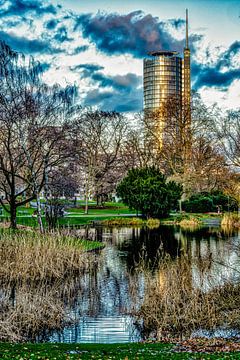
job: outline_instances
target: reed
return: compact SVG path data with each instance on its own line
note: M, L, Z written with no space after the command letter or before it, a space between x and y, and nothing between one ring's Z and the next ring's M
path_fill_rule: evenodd
M240 286L225 282L222 286L214 286L214 278L206 273L210 265L210 261L202 261L199 269L200 277L197 285L194 280L193 275L193 266L196 266L187 258L183 259L178 259L173 263L166 260L161 263L158 274L155 276L150 275L145 285L146 288L144 300L139 310L136 310L137 323L143 335L146 339L154 337L157 341L166 338L188 338L196 331L201 329L212 330L219 328L232 329L230 328L240 329L240 311L239 307L240 295ZM207 288L202 285L208 283Z
M202 221L201 221L195 217L191 216L188 218L183 218L179 223L180 227L181 227L187 230L195 230L201 226L202 225Z
M0 341L23 342L41 340L47 340L52 331L60 330L65 326L71 325L76 321L76 317L72 315L70 311L67 311L67 307L73 298L73 283L67 279L64 281L58 281L49 285L42 281L36 285L26 283L14 285L9 284L5 284L1 291L0 306Z
M159 219L149 218L146 222L147 227L151 229L158 228L160 225L160 221Z
M146 220L145 220L141 218L132 217L134 218L121 217L117 217L119 218L115 218L104 220L100 223L103 225L110 226L120 226L118 227L125 226L135 226L137 227L146 226L150 228L156 228L160 226L160 220L158 219L154 219L150 218Z
M223 217L221 222L221 226L226 229L237 228L239 228L240 226L240 218L239 214L235 213L225 213Z
M51 280L57 278L62 278L72 273L79 272L83 266L85 269L91 261L91 256L86 257L86 250L91 249L97 246L103 246L99 243L95 242L89 242L68 236L64 236L59 233L50 233L42 235L38 233L22 231L16 233L4 231L0 236L0 276L1 280L12 281L24 280L39 281L45 279Z

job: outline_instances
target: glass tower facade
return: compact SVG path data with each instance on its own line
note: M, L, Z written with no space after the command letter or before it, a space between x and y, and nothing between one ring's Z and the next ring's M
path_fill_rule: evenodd
M178 52L172 51L157 51L149 54L149 57L144 59L144 109L147 111L154 111L160 109L163 104L169 99L175 98L177 100L181 99L183 90L183 86L182 82L183 78L183 59L179 56Z
M190 67L190 51L188 41L188 12L186 9L186 40L184 50L182 55L175 51L153 51L144 59L143 68L143 75L144 82L143 86L144 90L144 104L145 118L149 120L149 122L153 119L153 125L161 144L167 118L172 117L174 107L176 109L175 114L185 125L185 129L190 129L191 125L191 90Z

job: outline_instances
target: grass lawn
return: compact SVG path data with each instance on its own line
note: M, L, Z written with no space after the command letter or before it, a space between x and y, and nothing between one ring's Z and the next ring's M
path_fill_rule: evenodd
M134 214L135 218L135 211L130 209L122 203L108 202L104 204L104 208L89 208L89 213L84 215L83 201L78 201L78 206L82 206L75 208L66 208L68 215L60 219L59 220L59 226L73 226L84 225L92 222L93 221L99 221L114 218L112 217L130 216ZM22 207L17 208L17 224L29 226L34 227L38 227L37 218L31 216L36 209L29 207L30 208ZM220 217L216 214L181 214L177 213L172 215L165 219L161 220L161 223L175 223L179 218L186 217L195 217L200 220L212 217ZM4 209L1 217L0 218L3 221L9 221L9 215ZM97 204L94 202L89 202L89 205L93 207ZM43 217L43 221L45 224L45 220Z
M128 207L121 203L106 203L105 208L101 209L89 209L89 213L86 215L83 208L69 208L67 211L69 215L59 219L59 226L65 225L64 226L84 225L93 221L99 221L111 218L114 216L129 215L135 212L131 210L130 211ZM32 208L20 207L17 210L17 224L22 225L34 227L38 227L37 217L32 217L33 212L37 209ZM3 208L3 213L0 217L1 221L9 221L9 215ZM89 205L95 205L92 201ZM45 223L45 220L43 216L43 223Z
M233 359L240 359L240 353L215 353L211 354L197 353L176 353L172 351L173 345L157 343L147 344L99 344L20 344L0 343L0 359L23 359L21 360L29 359L92 359L121 359L125 360L136 359L142 360L153 359L180 359Z

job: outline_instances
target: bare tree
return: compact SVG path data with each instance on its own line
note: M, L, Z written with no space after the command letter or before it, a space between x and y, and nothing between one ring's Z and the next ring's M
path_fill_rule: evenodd
M85 213L88 213L88 201L90 194L95 196L99 204L103 201L103 196L111 192L114 188L118 179L121 175L120 166L121 164L120 151L126 129L126 123L123 115L115 112L109 112L88 110L83 112L76 123L75 132L79 144L78 148L79 162L81 172L84 185L85 199Z
M146 112L140 116L141 121L144 125L145 131L141 130L145 139L145 145L143 140L140 147L141 151L137 150L139 161L140 165L142 161L142 154L145 153L145 159L148 164L157 164L165 174L170 178L182 184L184 191L183 200L194 192L203 191L224 190L230 175L230 170L226 160L224 153L216 136L216 127L215 122L219 123L220 116L219 110L215 105L209 108L202 102L198 94L193 94L191 108L183 106L183 104L175 99L170 99L159 109L153 112ZM135 144L136 149L139 145L139 137L134 137L130 144ZM222 127L224 134L228 133L222 125Z
M62 89L58 86L49 87L41 81L41 66L32 59L27 62L24 56L13 51L5 44L1 42L0 47L0 136L1 140L0 149L0 189L4 196L6 201L0 200L3 207L10 215L12 228L16 228L16 213L18 207L24 205L33 199L37 199L38 209L38 219L41 231L43 231L40 208L40 193L46 183L48 171L66 158L65 148L68 126L68 122L74 91L70 88Z
M223 116L218 116L215 120L214 125L214 129L213 129L222 150L222 151L226 157L229 164L230 165L235 168L240 168L240 109L238 109L234 111L229 111L222 115Z
M222 112L218 109L218 116L216 116L212 125L212 131L215 137L217 144L220 149L231 172L231 176L227 185L226 186L226 192L232 196L237 200L240 214L240 185L239 180L240 158L240 109L233 110Z

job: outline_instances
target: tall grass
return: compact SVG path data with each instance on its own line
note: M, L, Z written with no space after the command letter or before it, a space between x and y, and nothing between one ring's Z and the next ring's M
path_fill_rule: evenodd
M201 221L195 217L191 216L188 218L184 218L180 221L179 222L180 227L187 230L193 231L197 229L202 226L202 221Z
M146 220L145 220L141 218L134 217L130 218L124 217L120 217L116 218L108 219L102 221L101 223L102 225L111 226L135 226L137 227L146 226L150 228L156 228L160 226L160 220L158 219L154 219L150 218Z
M238 228L240 227L240 218L239 214L235 213L225 213L223 217L221 222L221 226L225 228L225 229Z
M168 337L179 337L177 338L189 337L194 332L201 329L213 330L219 327L227 329L231 328L240 329L240 310L239 306L240 298L240 286L228 283L221 286L214 286L214 279L209 276L206 280L207 270L210 265L209 261L202 261L200 265L200 277L198 286L194 285L193 274L193 263L187 258L183 259L178 259L173 263L166 260L161 263L159 270L158 276L149 276L145 286L145 293L144 300L140 309L136 311L137 322L140 329L146 338L153 337L159 340ZM209 290L203 287L203 283L207 280Z
M48 286L45 282L40 282L36 287L27 283L15 285L6 284L2 289L0 299L0 341L7 341L16 342L42 340L46 340L53 330L60 330L65 326L73 324L76 320L67 309L68 304L71 302L73 289L72 282L67 279L61 282L55 282Z
M89 242L58 233L50 233L42 235L37 232L27 231L21 232L2 231L0 237L0 341L31 341L40 336L46 336L53 330L60 329L67 324L73 321L67 310L68 303L70 307L80 291L79 284L79 277L97 266L95 253L86 254L86 250L101 246L101 243ZM77 277L77 283L73 280Z
M1 280L11 281L24 280L38 281L46 279L62 278L69 274L80 271L82 267L86 268L91 260L89 256L86 256L85 251L93 248L97 246L103 246L99 243L95 242L87 242L83 240L75 239L69 236L64 236L59 233L41 235L37 232L21 232L13 233L5 231L0 234L0 276Z

